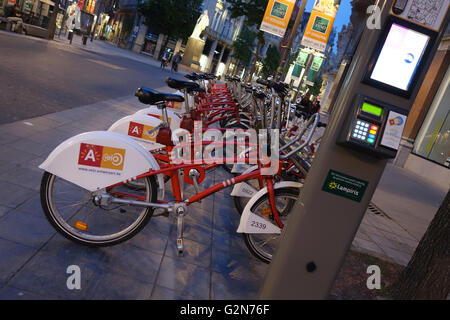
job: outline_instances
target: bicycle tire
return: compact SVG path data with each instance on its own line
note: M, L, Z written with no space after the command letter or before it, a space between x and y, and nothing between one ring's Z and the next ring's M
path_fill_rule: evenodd
M143 209L134 223L122 230L111 235L93 235L85 233L70 224L70 220L76 219L78 214L84 214L83 208L89 202L95 206L95 205L89 197L90 192L75 185L48 172L44 172L41 182L40 193L42 208L47 219L56 231L68 239L78 244L93 247L100 247L111 246L126 241L134 236L146 226L153 214L153 208L145 207L139 207ZM62 215L62 210L57 210L55 201L56 199L53 191L56 179L58 179L75 189L77 188L86 194L82 197L87 200L77 208L75 213L70 216L67 220ZM154 176L144 178L147 186L145 193L147 201L156 202L157 198L157 187L156 180ZM119 213L127 212L124 208L130 208L133 206L117 206L117 208L108 209L97 206L101 214L108 212L107 217L114 217L117 221L126 217L123 215L115 215L115 213L108 213L119 208ZM99 214L97 219L102 223L106 224L107 221ZM64 192L70 196L75 196L77 192ZM126 188L126 185L122 185L122 188ZM85 231L92 228L89 226ZM127 191L134 189L128 188Z
M278 243L274 243L274 247L264 250L256 244L258 237L263 237L267 234L257 234L243 233L244 241L247 247L251 254L257 258L265 263L269 263L272 259L273 254L276 250ZM289 206L286 207L285 212L279 212L280 218L285 225L287 216L287 215L291 213L293 207L299 195L299 189L288 187L290 188L282 188L274 190L275 194L275 199L283 197L289 197ZM256 212L255 208L259 207L262 203L266 202L268 203L269 196L268 192L259 199L254 203L251 209L254 214ZM281 234L276 234L277 239L278 241ZM272 218L271 222L275 221ZM267 243L270 241L264 241Z

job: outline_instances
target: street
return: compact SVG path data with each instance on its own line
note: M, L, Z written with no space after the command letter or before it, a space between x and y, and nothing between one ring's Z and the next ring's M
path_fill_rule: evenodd
M165 86L164 80L170 73L170 67L163 71L157 67L116 55L94 52L81 49L75 46L54 41L50 42L35 38L21 36L19 37L0 32L0 111L0 123L6 123L34 117L67 109L133 94L138 86L146 86L152 88L159 88Z

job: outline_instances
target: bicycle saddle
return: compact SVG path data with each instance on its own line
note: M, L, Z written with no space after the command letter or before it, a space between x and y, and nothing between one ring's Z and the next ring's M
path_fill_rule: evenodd
M184 102L184 97L183 97L179 95L161 92L148 88L142 87L140 89L139 87L134 95L138 97L139 101L145 104L156 104L168 101L180 102Z
M179 90L186 89L191 89L199 87L199 84L195 83L195 82L180 80L169 77L166 80L167 85L171 88Z

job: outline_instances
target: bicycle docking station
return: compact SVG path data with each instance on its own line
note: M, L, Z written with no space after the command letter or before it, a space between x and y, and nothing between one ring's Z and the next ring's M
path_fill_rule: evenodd
M335 105L319 148L302 190L284 229L279 246L274 256L260 292L260 299L327 299L334 281L337 276L388 161L396 156L407 117L442 38L449 20L448 8L450 1L443 0L443 9L430 25L421 24L420 12L412 4L426 0L405 1L385 0L373 1L380 9L381 29L370 29L365 27L345 78L335 100Z

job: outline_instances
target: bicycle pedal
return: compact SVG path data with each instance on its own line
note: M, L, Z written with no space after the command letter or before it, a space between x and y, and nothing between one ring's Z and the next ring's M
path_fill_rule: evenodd
M177 241L177 250L178 256L183 256L184 254L184 245L183 240L182 238L178 238Z

